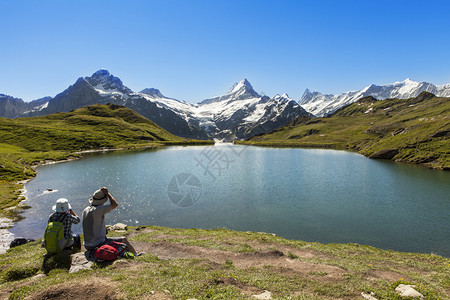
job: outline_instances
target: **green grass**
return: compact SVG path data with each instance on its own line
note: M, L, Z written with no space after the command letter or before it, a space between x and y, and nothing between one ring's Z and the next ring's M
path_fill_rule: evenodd
M302 117L270 133L252 138L248 141L239 143L267 146L329 148L355 151L370 157L378 155L383 150L393 150L398 153L391 158L396 161L419 164L438 169L450 169L450 144L449 139L450 133L450 103L449 98L436 97L427 93L423 93L416 98L402 100L396 99L390 99L379 101L369 97L360 100L335 112L331 117L323 118L310 118Z
M377 299L400 299L394 292L395 287L401 283L414 284L427 299L447 299L450 295L450 259L435 255L395 252L354 244L324 244L284 239L271 234L251 232L238 232L222 229L209 230L191 229L176 229L152 226L129 227L127 235L131 242L151 243L166 242L168 251L180 245L191 245L193 240L208 241L195 244L199 254L214 248L229 258L221 264L211 261L207 258L189 258L161 259L151 253L117 264L112 264L72 274L67 273L67 258L53 261L53 266L57 269L44 269L50 265L44 262L43 251L36 242L17 247L0 256L0 292L9 291L11 299L22 299L39 291L52 291L62 283L68 288L78 289L88 282L94 282L100 279L112 283L111 288L125 299L140 299L150 296L154 293L169 295L175 299L249 299L251 294L266 290L270 291L275 299L360 299L361 292L375 292ZM235 255L246 255L235 248L226 245L252 245L254 251L266 251L272 249L281 249L285 258L318 267L319 269L299 274L290 272L289 267L283 268L267 264L262 267L242 267L235 259ZM44 272L49 276L37 281L32 281L31 276ZM377 275L384 272L399 275L391 278ZM333 267L339 268L341 272L333 275ZM254 290L246 294L245 289L250 287ZM310 255L301 255L306 252Z

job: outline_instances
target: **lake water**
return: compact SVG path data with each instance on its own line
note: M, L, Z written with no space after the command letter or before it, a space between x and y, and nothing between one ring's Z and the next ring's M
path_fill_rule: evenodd
M107 216L107 223L123 222L129 225L147 224L183 228L225 228L244 231L270 232L286 238L327 243L356 243L370 245L381 248L415 252L434 253L450 257L450 172L431 170L416 166L369 159L357 154L343 151L307 149L250 147L222 144L214 146L171 147L155 151L93 154L76 161L39 167L37 177L26 184L28 203L33 207L24 213L25 219L14 226L11 231L18 236L33 238L42 237L51 209L58 197L68 198L78 216L88 204L88 199L96 189L106 185L119 203L119 207ZM75 232L82 233L81 224L72 226Z

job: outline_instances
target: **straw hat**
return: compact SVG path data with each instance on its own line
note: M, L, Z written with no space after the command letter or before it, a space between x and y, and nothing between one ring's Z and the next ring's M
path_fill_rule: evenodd
M93 205L100 205L104 204L107 200L108 199L106 194L100 189L93 193L93 195L89 200L89 202Z

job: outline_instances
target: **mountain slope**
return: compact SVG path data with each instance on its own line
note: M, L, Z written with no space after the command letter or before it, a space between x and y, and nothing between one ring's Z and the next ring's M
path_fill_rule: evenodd
M165 105L159 105L160 99L149 96L147 94L133 93L128 87L124 86L120 79L112 75L106 70L99 70L90 77L79 78L76 82L61 93L49 100L45 108L28 112L25 116L41 116L59 112L67 112L88 105L112 103L125 106L134 110L173 134L187 138L204 139L208 139L207 134L193 124L189 124L183 116L173 111Z
M409 79L382 86L378 86L373 84L359 91L352 91L340 94L322 94L318 92L312 92L307 89L298 103L309 112L317 116L324 116L333 112L341 107L354 102L364 97L371 96L379 100L396 98L401 99L416 97L422 92L429 92L441 97L450 97L450 84L438 86L425 82L416 82Z
M438 97L423 91L418 97L406 99L388 99L379 101L372 97L366 97L340 109L329 118L299 118L280 128L270 133L252 138L249 143L253 144L268 145L310 147L323 147L356 151L372 158L382 158L405 162L421 164L440 169L450 169L450 98Z
M107 105L97 105L87 106L71 112L54 114L38 117L10 119L0 118L0 136L3 143L20 147L28 151L66 150L71 151L104 148L115 148L133 144L145 144L149 142L168 141L182 141L183 139L171 134L152 122L129 109L118 105L111 104Z
M187 138L204 139L214 138L228 141L236 139L243 139L264 132L272 130L300 116L309 114L286 95L271 98L259 95L246 79L234 84L226 94L194 104L166 97L159 90L152 88L145 89L138 93L134 92L123 84L121 80L111 74L106 70L99 70L89 77L80 78L63 92L33 108L25 108L26 104L20 99L4 101L0 98L0 116L8 117L41 116L59 112L67 112L87 105L112 103L125 106L134 110L173 134Z

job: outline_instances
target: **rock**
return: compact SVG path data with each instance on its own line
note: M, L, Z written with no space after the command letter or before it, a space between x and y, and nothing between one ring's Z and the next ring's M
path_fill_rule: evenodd
M129 261L122 259L118 259L114 261L113 264L114 266L118 266L125 265L129 264Z
M127 229L127 225L122 223L116 223L116 224L109 226L108 229L114 231L126 231Z
M0 254L6 253L6 250L9 249L9 246L11 242L14 239L14 235L6 229L0 229Z
M364 298L370 300L376 300L378 299L374 297L374 293L373 292L369 294L362 292L361 295Z
M369 158L378 159L391 159L400 152L396 149L385 149L380 151L379 151L370 155Z
M256 295L252 295L251 297L258 299L272 299L272 295L271 292L267 291L264 291L263 293Z
M25 244L29 242L36 241L33 239L27 239L22 237L18 237L11 241L11 242L9 246L11 248Z
M38 274L34 276L30 279L34 280L37 280L45 278L47 276L44 274Z
M70 270L69 268L69 273L75 273L81 271L81 270L90 269L93 263L93 261L92 260L88 260L89 256L88 251L84 252L81 252L77 253L72 256L72 262Z
M423 298L424 296L420 293L414 289L416 287L414 285L410 285L400 284L395 289L395 290L400 296L405 297L418 297Z

